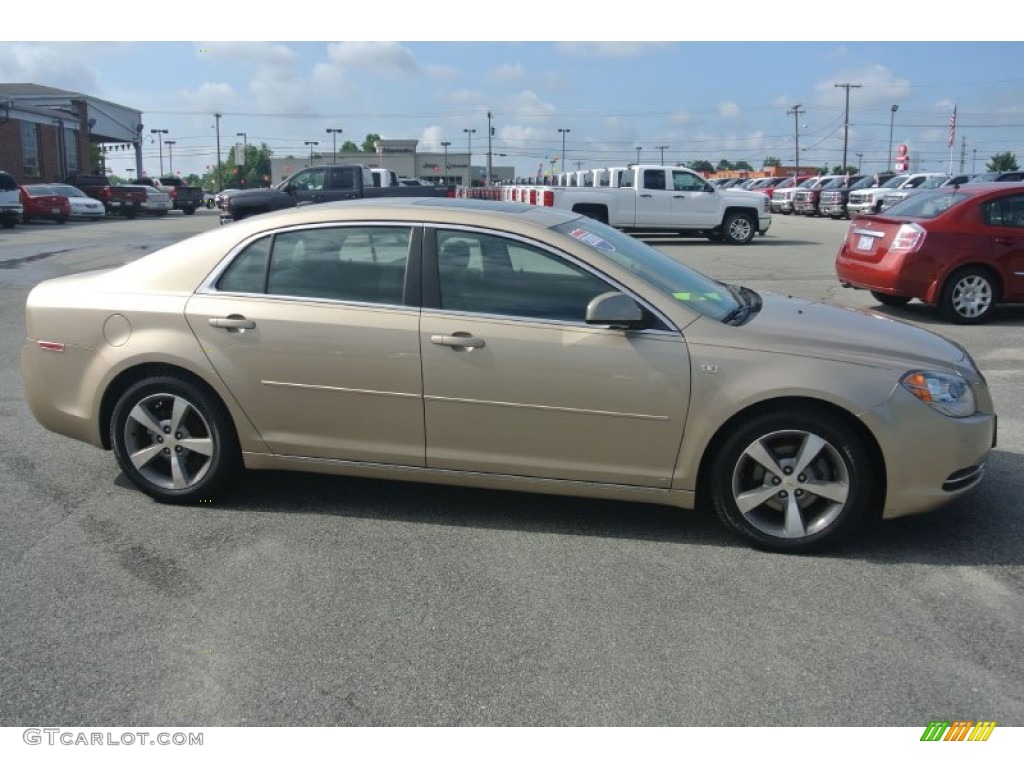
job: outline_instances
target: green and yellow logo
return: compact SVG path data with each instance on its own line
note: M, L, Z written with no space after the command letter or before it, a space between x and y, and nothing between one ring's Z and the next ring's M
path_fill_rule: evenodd
M920 740L925 741L987 741L997 724L997 721L931 721L926 728Z

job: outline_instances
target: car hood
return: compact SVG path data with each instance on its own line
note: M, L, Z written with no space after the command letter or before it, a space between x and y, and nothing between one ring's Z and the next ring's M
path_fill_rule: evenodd
M924 368L955 371L970 367L966 353L961 346L937 334L874 312L837 306L826 302L762 293L762 309L742 326L728 326L706 318L688 327L685 335L690 343L773 352L893 369Z

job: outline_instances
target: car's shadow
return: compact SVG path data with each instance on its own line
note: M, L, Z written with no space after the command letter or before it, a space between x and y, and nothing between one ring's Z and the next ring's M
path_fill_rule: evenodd
M942 317L937 307L921 303L917 301L913 301L901 307L887 306L880 304L875 307L880 313L896 319L912 322L919 325L928 327L942 334L942 328L948 328L951 324ZM980 327L995 325L1010 326L1024 326L1024 304L1005 304L996 307L991 318ZM966 329L970 325L958 326Z
M409 483L287 472L246 472L215 504L193 507L207 514L267 511L277 514L314 514L352 518L607 538L656 541L679 544L681 557L688 546L746 548L746 543L726 530L710 509L680 510L666 506ZM986 479L971 494L930 513L865 525L841 546L817 556L892 564L905 563L956 565L1024 565L1024 519L1018 505L1006 502L1024 497L1024 455L996 450L990 457ZM130 488L130 482L121 474L116 483Z

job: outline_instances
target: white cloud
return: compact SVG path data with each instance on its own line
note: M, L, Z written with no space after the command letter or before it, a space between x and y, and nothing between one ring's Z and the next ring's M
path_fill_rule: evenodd
M399 43L389 42L341 42L327 45L327 54L330 62L347 70L368 70L375 74L407 76L420 73L420 67L411 51Z
M740 116L740 110L739 105L734 102L728 101L730 102L721 102L716 105L716 109L718 116L724 119L734 119Z
M297 58L296 54L286 45L278 43L225 41L226 42L197 42L196 56L204 59L218 57L233 59L268 67L287 67L293 65Z
M502 115L509 115L516 120L527 123L545 122L556 114L557 110L555 105L545 102L533 91L526 90L509 98L502 100Z
M15 83L32 83L71 91L95 94L101 92L95 72L87 63L95 57L111 51L111 44L91 43L16 43L0 43L0 82ZM124 47L113 43L114 48Z
M683 127L690 124L692 122L693 116L689 110L681 109L671 113L668 119L670 126L675 127Z
M503 64L494 69L492 73L495 78L502 81L511 82L520 82L526 79L527 75L527 69L521 64L515 64Z
M672 44L666 43L629 41L625 42L572 42L558 43L557 48L567 55L579 57L619 58L630 58L648 54L667 47Z
M845 88L837 87L837 84L848 84L860 86L850 92L852 110L854 104L861 108L876 108L910 98L912 94L912 88L908 79L897 76L887 68L881 65L872 65L854 69L841 70L831 77L820 81L814 86L815 102L832 106L845 106L846 94Z

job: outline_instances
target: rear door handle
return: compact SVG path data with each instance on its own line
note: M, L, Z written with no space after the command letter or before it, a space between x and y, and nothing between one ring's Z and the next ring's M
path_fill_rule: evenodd
M461 334L458 333L449 335L435 334L430 337L431 343L442 346L457 348L476 349L485 347L485 340L466 334Z
M256 326L255 321L249 320L242 316L232 315L232 316L220 318L209 318L208 322L210 326L229 330L241 330L254 329Z

